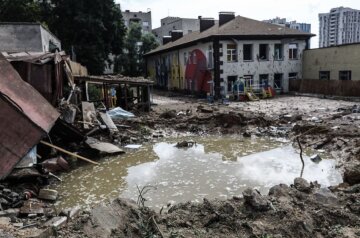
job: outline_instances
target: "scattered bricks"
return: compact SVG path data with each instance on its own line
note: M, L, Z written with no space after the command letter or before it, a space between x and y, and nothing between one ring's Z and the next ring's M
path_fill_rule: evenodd
M54 201L56 200L58 196L58 192L55 190L45 189L41 189L39 193L38 198L46 200Z
M20 210L18 209L7 209L9 210L0 211L0 217L17 217L19 214Z
M45 223L44 224L45 227L52 227L57 228L63 226L67 221L67 217L63 216L58 216L60 217L53 217L53 218L49 220Z

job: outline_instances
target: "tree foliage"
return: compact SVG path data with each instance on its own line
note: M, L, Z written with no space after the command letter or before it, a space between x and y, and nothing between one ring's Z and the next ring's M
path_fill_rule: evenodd
M75 52L77 61L85 65L91 74L102 74L105 67L105 61L109 61L109 53L117 55L122 52L125 29L120 9L116 7L114 0L51 0L54 5L53 12L53 16L49 22L50 29L62 40L63 48L68 52Z
M42 20L41 10L40 6L40 2L39 2L32 0L0 0L0 22L38 22Z
M124 46L124 37L126 32L122 17L121 11L115 4L114 0L50 0L0 0L0 21L5 22L40 22L44 24L61 40L63 49L69 54L75 53L77 61L86 66L91 74L102 74L104 70L106 61L112 63L109 58L109 54L120 55Z
M142 28L140 24L136 23L132 23L129 28L127 34L125 41L125 47L123 55L117 58L117 62L115 70L122 73L127 76L133 76L131 77L137 76L144 75L145 64L144 59L144 54L157 47L158 45L155 38L154 34L148 33L142 34Z

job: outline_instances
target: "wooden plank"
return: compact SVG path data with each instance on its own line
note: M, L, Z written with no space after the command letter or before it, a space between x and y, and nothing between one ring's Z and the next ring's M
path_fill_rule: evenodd
M115 132L119 132L118 128L117 127L114 123L110 116L106 113L103 113L101 112L99 113L102 120L110 131L110 132L114 133Z
M84 127L85 129L89 129L90 128L89 125L91 125L96 117L96 113L94 104L92 103L86 102L82 102L82 103L83 121L87 123L84 123Z

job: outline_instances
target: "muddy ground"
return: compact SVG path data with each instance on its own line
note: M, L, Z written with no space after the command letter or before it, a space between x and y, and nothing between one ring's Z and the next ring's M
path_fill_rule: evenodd
M356 101L346 101L294 96L280 96L273 99L253 102L233 102L229 104L219 103L209 104L206 100L189 97L176 97L157 93L153 99L155 104L149 114L136 113L138 117L132 120L114 122L121 125L121 133L112 139L120 145L150 141L154 138L188 133L205 136L209 134L235 134L241 136L264 136L287 137L297 145L297 136L303 149L309 147L330 152L337 160L337 166L343 172L344 183L336 187L322 188L314 181L295 180L293 186L281 185L273 187L267 195L261 195L255 190L250 189L227 201L215 200L211 201L205 200L200 204L185 203L166 208L159 213L146 208L146 203L129 201L118 199L109 204L104 204L89 211L84 211L76 218L54 233L59 237L263 237L360 237L360 103Z

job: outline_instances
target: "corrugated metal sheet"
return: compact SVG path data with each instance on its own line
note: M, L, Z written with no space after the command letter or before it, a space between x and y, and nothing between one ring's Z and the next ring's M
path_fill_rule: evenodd
M28 118L38 126L47 132L51 129L59 115L55 108L54 108L47 102L45 98L40 95L32 86L27 83L23 81L19 75L7 60L0 54L0 92L5 95L17 104Z
M0 53L0 142L0 179L5 178L11 171L21 158L25 156L34 145L38 144L41 137L48 133L59 116L59 113L32 87L28 83L24 82L16 71L4 57Z

